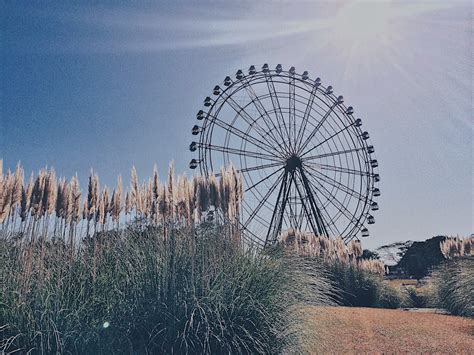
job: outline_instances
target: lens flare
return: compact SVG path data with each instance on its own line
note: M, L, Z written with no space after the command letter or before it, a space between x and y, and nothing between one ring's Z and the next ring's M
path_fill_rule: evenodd
M368 42L376 40L386 35L389 30L390 20L389 22L390 12L390 3L384 1L378 2L372 2L359 1L346 4L340 9L334 20L334 34L338 40L344 41L347 44L354 44L354 42Z

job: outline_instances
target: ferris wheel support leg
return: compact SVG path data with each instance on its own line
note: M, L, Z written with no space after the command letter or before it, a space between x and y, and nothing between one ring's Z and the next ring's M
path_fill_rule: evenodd
M315 235L319 235L319 225L314 226L313 215L316 220L316 217L313 212L313 214L312 215L306 206L306 205L304 201L305 199L304 195L301 191L296 181L295 180L295 185L301 200L302 205L307 217L307 221L308 220Z
M307 178L304 172L304 169L300 167L299 170L302 178L303 184L307 194L311 210L314 216L315 216L318 232L319 235L329 237L326 227L323 221L321 212L319 208L318 208Z
M269 226L267 235L265 241L265 246L274 244L277 240L278 234L280 231L282 225L283 217L284 212L289 190L291 186L291 176L289 179L289 171L285 170L280 189L278 194L277 199L275 206ZM290 184L288 184L288 180L290 180ZM281 203L281 207L279 207Z
M287 184L283 198L282 203L281 210L279 214L279 219L277 224L275 224L277 228L276 229L274 234L273 237L272 243L276 243L278 235L281 231L283 222L283 218L286 206L288 202L292 182L294 181L294 172L295 171L291 172L291 175L288 180L289 180L289 184Z

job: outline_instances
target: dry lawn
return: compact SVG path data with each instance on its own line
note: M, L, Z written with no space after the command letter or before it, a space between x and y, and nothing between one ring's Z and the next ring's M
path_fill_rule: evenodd
M394 279L390 280L387 280L388 282L394 286L416 286L418 285L418 281L415 279Z
M368 308L328 307L313 307L307 309L308 321L308 329L312 332L311 337L315 338L313 344L308 343L309 353L319 354L318 353L383 354L403 353L444 354L474 354L474 320L466 318L430 313Z

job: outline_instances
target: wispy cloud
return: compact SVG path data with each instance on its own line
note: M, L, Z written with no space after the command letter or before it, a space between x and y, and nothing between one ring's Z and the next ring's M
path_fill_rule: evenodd
M132 8L77 7L73 9L44 10L38 9L33 13L39 26L44 22L58 24L49 38L41 38L36 46L23 45L21 41L6 43L10 50L18 49L27 51L113 53L128 52L154 52L158 51L192 49L226 46L254 45L266 41L276 41L291 37L319 33L319 46L324 46L331 40L330 32L334 30L334 22L338 9L344 6L345 2L331 3L320 2L304 4L307 10L296 14L292 10L292 3L283 4L279 11L270 12L269 5L246 3L242 6L229 9L224 4L191 6L184 8L163 8L155 7L148 10ZM402 3L393 4L390 15L394 20L420 16L428 12L440 11L453 5L449 2L423 2L422 4Z

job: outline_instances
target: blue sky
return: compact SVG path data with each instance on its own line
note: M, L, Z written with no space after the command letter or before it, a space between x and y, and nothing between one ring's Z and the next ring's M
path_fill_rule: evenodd
M371 247L398 240L422 240L438 234L467 235L473 232L472 195L472 85L471 37L472 9L469 1L371 2L234 2L189 2L113 4L48 2L38 5L4 0L1 6L0 154L6 167L12 167L20 160L28 172L46 165L54 166L60 175L71 176L77 172L83 183L91 167L98 172L103 182L111 184L119 173L127 178L133 164L142 176L149 176L155 163L163 175L170 159L175 161L177 171L190 173L187 164L192 155L188 150L195 114L201 107L203 98L226 76L254 64L258 67L265 63L296 67L299 72L306 70L345 97L346 103L353 106L371 135L380 165L382 195L377 220L365 245Z

